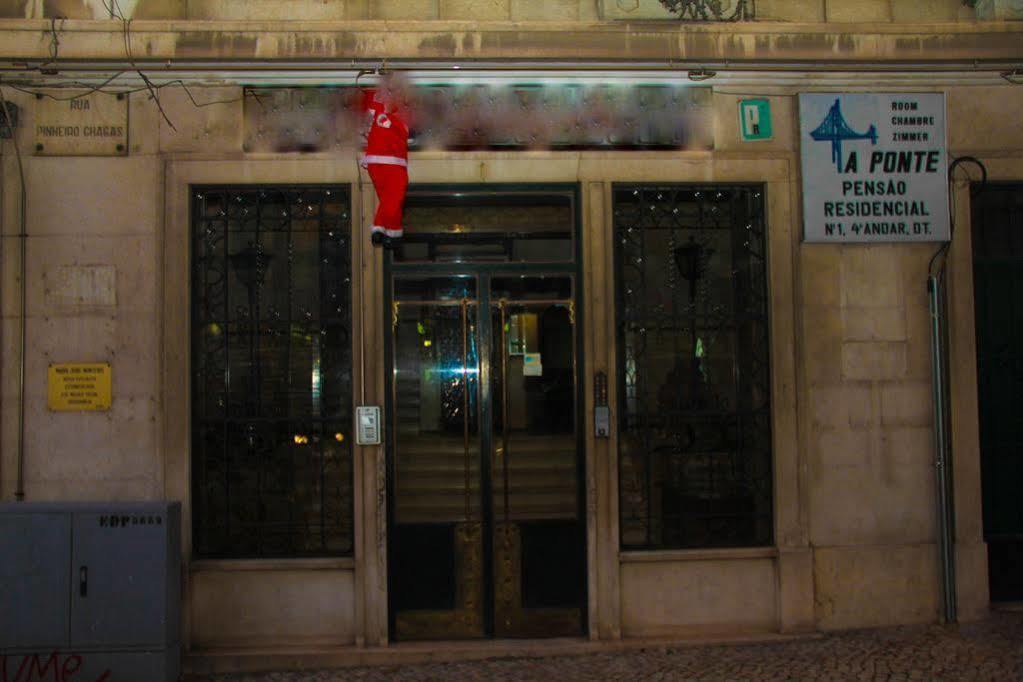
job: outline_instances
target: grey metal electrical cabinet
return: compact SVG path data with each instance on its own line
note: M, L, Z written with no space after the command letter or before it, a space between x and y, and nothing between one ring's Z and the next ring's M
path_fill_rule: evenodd
M180 504L175 502L141 503L26 503L0 503L0 665L0 679L17 679L21 670L50 675L74 670L76 680L176 681L180 676Z

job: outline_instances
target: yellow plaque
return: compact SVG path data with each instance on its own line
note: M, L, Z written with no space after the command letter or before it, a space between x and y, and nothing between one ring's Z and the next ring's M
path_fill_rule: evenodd
M112 392L111 367L109 363L69 363L50 365L48 371L48 406L51 411L89 411L106 410L110 409Z

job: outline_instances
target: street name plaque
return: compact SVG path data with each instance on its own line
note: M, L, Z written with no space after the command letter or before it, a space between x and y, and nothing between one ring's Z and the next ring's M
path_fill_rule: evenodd
M126 155L128 147L128 95L68 90L50 90L47 97L40 95L35 114L35 150L38 155L71 156L111 156Z

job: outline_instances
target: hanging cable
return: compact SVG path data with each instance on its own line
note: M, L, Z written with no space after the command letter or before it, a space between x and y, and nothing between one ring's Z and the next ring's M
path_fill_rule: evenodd
M151 98L156 105L161 115L170 128L176 132L176 128L168 116L159 98L158 92L149 78L140 69L135 62L131 47L131 38L130 27L131 19L126 17L120 7L117 0L110 0L109 7L104 1L104 6L110 13L112 17L120 20L122 24L122 39L127 59L129 63L146 86Z
M124 71L116 73L98 85L93 85L77 81L68 81L46 86L46 90L36 89L8 82L7 87L17 91L56 101L69 101L87 97L95 93L100 93L114 96L149 91L151 87L119 88L110 91L106 89L114 80L124 75ZM184 80L180 79L175 79L167 82L157 84L150 81L152 88L158 91L168 87L180 87L186 94L193 105L198 108L221 104L228 104L244 100L244 95L226 99L218 99L205 102L199 102ZM55 89L86 89L86 91L69 96L58 96L49 91ZM254 93L250 93L258 103L260 99Z
M38 68L45 71L45 67L58 61L59 57L60 38L59 34L64 32L64 25L67 19L65 16L55 16L50 18L51 20L49 34L50 32L50 42L49 51L50 55L48 60L40 64ZM60 23L59 29L57 26L58 19Z
M949 206L950 228L949 240L940 247L931 258L928 267L928 273L939 278L943 278L948 253L955 230L955 225L957 205L954 187L956 169L967 163L976 165L979 169L981 174L980 182L971 188L970 192L971 196L978 196L986 187L988 179L986 166L978 158L971 156L959 156L950 163L948 172L949 192Z

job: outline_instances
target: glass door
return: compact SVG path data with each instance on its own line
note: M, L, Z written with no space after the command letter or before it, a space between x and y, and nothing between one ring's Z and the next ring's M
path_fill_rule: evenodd
M490 385L493 404L493 439L491 477L493 530L494 634L503 637L569 636L582 634L582 603L585 598L585 528L580 506L576 400L575 313L571 277L495 276L489 280L492 340Z
M576 313L572 275L503 274L494 266L443 275L396 277L392 280L391 397L391 462L390 589L393 634L397 640L582 635L585 594L585 523L581 496Z
M393 306L392 439L394 444L392 461L391 590L395 613L394 628L398 639L451 639L484 636L483 581L483 541L480 496L479 359L476 299L473 280L431 280L403 281L396 292Z

